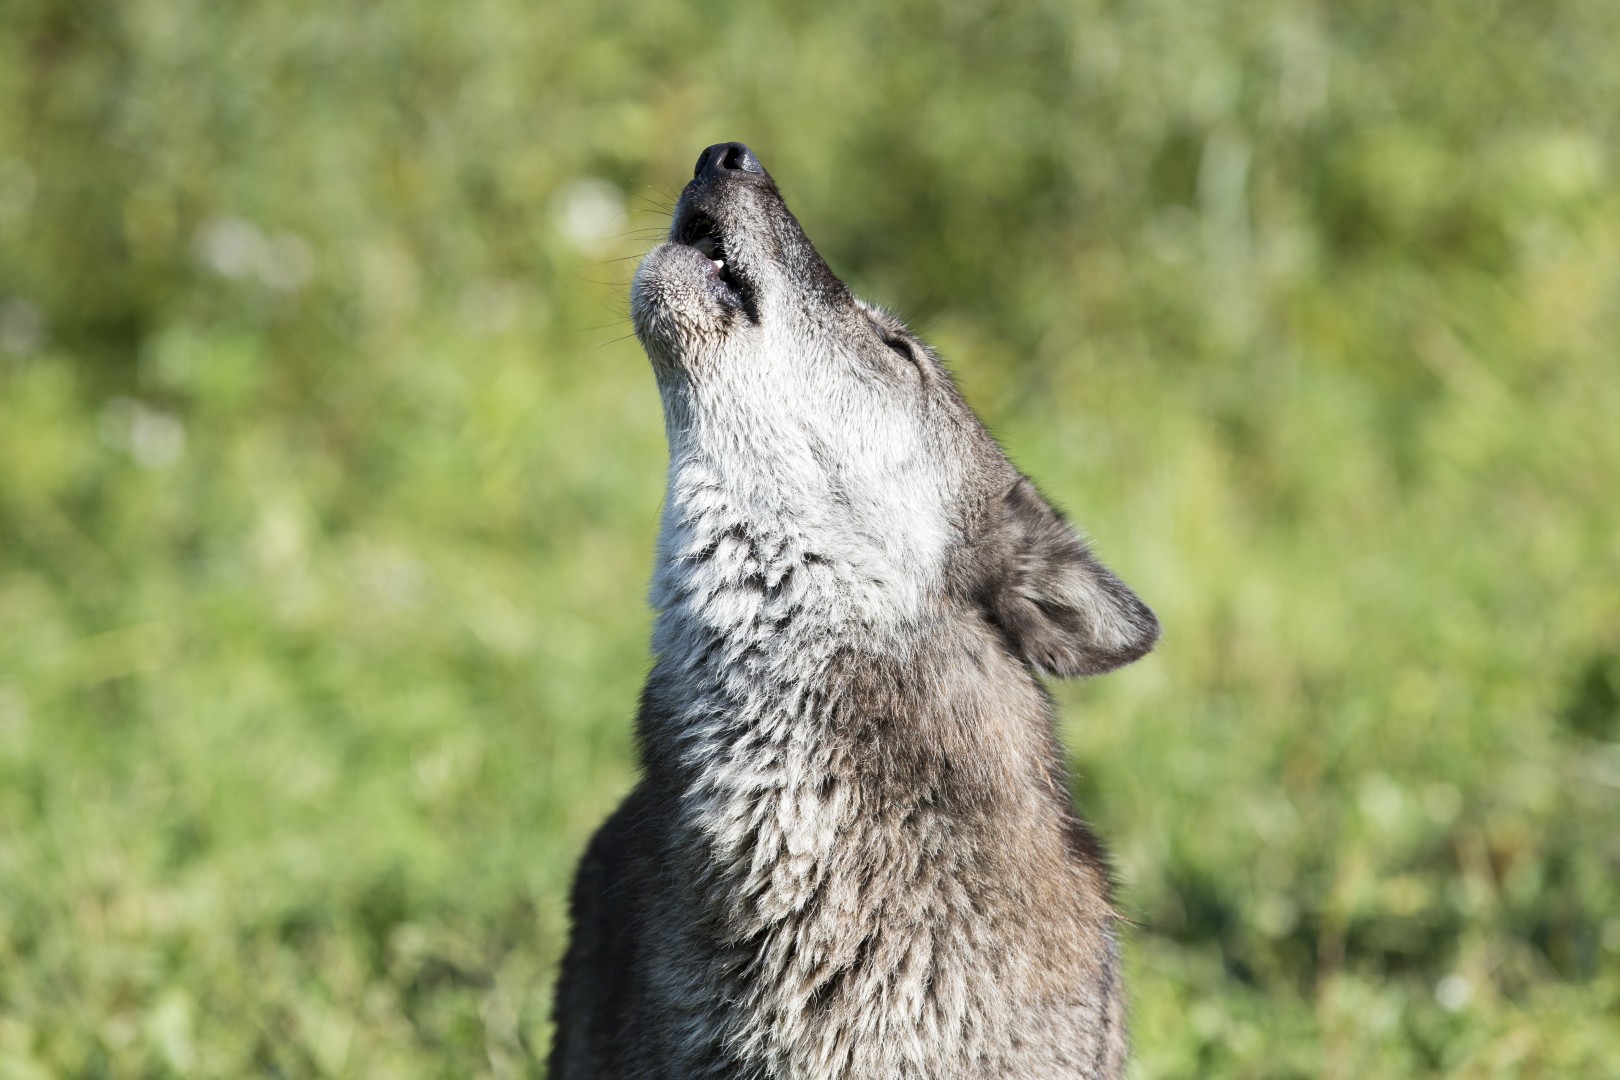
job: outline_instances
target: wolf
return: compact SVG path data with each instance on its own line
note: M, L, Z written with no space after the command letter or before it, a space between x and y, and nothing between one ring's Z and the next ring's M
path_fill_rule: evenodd
M1038 677L1100 674L1142 657L1158 639L1158 621L1010 461L962 397L939 358L892 315L855 297L819 256L756 155L735 141L706 148L676 207L668 239L641 262L631 291L632 322L657 377L669 445L668 479L652 586L654 662L636 719L642 779L588 845L572 892L572 934L556 993L552 1080L827 1080L831 1078L1119 1078L1127 1050L1116 914L1103 847L1074 809L1051 700Z

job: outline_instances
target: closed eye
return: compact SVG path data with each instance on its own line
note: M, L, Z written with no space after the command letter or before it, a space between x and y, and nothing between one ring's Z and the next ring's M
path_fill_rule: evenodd
M921 364L916 352L911 343L905 339L887 334L882 334L884 344L901 357L921 370Z

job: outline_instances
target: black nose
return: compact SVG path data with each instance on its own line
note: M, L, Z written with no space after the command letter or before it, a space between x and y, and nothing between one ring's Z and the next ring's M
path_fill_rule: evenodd
M763 175L766 171L746 145L739 142L729 142L710 146L702 152L694 170L694 178L700 180L717 179L729 173L739 172Z

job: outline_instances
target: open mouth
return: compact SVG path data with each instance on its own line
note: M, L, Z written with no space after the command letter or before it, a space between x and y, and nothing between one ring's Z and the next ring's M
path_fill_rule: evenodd
M682 222L674 242L692 247L710 261L712 275L734 292L740 292L740 284L734 277L728 261L723 235L717 223L706 214L693 213Z

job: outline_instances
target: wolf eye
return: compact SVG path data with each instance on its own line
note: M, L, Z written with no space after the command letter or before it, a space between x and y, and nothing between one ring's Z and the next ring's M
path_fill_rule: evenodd
M920 369L920 362L910 342L904 339L884 333L882 337L885 345L902 358Z

